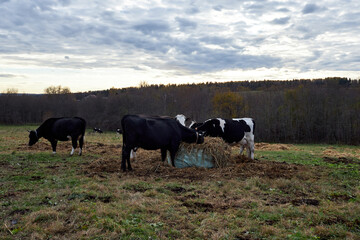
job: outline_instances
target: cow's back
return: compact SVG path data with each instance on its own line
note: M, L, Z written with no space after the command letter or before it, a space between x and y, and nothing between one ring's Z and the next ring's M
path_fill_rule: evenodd
M181 136L179 134L178 126L176 120L168 118L155 117L149 116L149 117L134 115L127 115L123 117L121 122L123 131L123 138L124 144L133 147L139 147L150 150L153 149L158 149L170 145L172 141L181 141Z
M47 134L52 137L56 139L64 141L68 139L68 136L76 136L84 135L86 126L86 122L84 119L77 117L73 117L75 118L55 118L49 121L47 125Z

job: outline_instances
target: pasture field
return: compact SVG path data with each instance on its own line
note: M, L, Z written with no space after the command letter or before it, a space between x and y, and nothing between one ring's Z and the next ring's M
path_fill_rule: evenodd
M0 126L0 239L360 239L360 146L319 145L300 145L257 143L255 150L255 160L251 161L237 156L238 148L233 148L233 162L229 167L218 169L204 169L198 168L176 169L160 161L160 151L149 151L139 150L137 159L132 162L133 171L124 173L120 171L121 153L121 136L114 133L94 134L88 129L83 156L70 156L71 142L58 143L58 152L53 156L50 144L44 139L29 148L27 129L34 129L36 126Z

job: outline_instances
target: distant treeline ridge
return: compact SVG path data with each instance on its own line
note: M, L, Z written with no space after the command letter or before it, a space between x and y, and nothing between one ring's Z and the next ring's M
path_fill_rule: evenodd
M300 143L333 143L360 144L360 81L346 78L328 78L324 79L279 81L249 81L218 83L212 83L177 85L152 85L142 84L137 88L112 89L101 91L77 93L31 95L27 94L0 94L0 124L19 124L40 123L49 117L70 116L79 116L86 119L90 128L95 127L113 131L120 127L120 119L126 114L133 114L140 113L154 115L165 115L174 116L180 113L200 122L213 117L229 118L234 117L253 117L256 122L256 128L255 137L256 141Z

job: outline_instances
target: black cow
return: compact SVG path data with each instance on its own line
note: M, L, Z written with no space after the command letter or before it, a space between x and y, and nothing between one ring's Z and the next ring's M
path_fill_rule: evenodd
M56 152L57 141L67 141L71 139L72 143L72 148L71 155L73 155L74 151L77 146L77 142L79 139L79 145L80 147L79 154L81 157L86 125L86 121L79 117L74 117L72 118L49 118L43 123L35 130L30 131L29 138L29 146L33 145L42 137L50 141L51 145L52 145L53 153L57 153Z
M185 125L188 118L184 117L186 116L182 114L177 114L179 115L176 115L173 119L177 120L181 125L185 126L187 125ZM133 149L132 148L130 155L130 159L135 159L137 155L136 151L137 151L138 148L137 147ZM165 118L169 119L173 117L167 116L151 116L154 117L161 118ZM119 130L121 131L120 133L122 133L122 131L121 130L122 129L118 129L117 131L119 134L118 130ZM144 114L143 117L145 117Z
M121 120L123 135L122 160L121 169L126 172L126 163L127 161L129 171L132 170L130 163L130 154L131 150L139 147L148 150L152 150L161 149L161 157L163 162L165 160L167 151L169 151L173 167L175 166L174 161L175 155L178 150L179 146L182 141L189 143L195 143L200 144L204 142L204 138L203 135L190 128L184 126L173 118L167 117L159 117L139 115L126 115Z
M242 154L244 147L247 147L248 158L254 159L254 137L255 123L252 118L239 118L229 119L216 118L210 119L205 121L202 125L195 129L199 131L204 131L206 135L213 137L221 137L225 142L230 143L240 143L240 155Z

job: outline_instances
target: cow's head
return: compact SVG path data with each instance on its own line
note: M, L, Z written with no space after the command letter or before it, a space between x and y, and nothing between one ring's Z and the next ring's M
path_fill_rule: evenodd
M29 131L29 146L31 146L35 144L39 139L36 131L32 130L33 131Z
M204 143L204 132L200 131L197 131L197 138L196 142L197 144L201 144Z
M205 135L206 136L217 137L221 136L224 132L223 133L223 128L219 119L210 119L206 121L203 124L195 129L198 131L203 131Z

